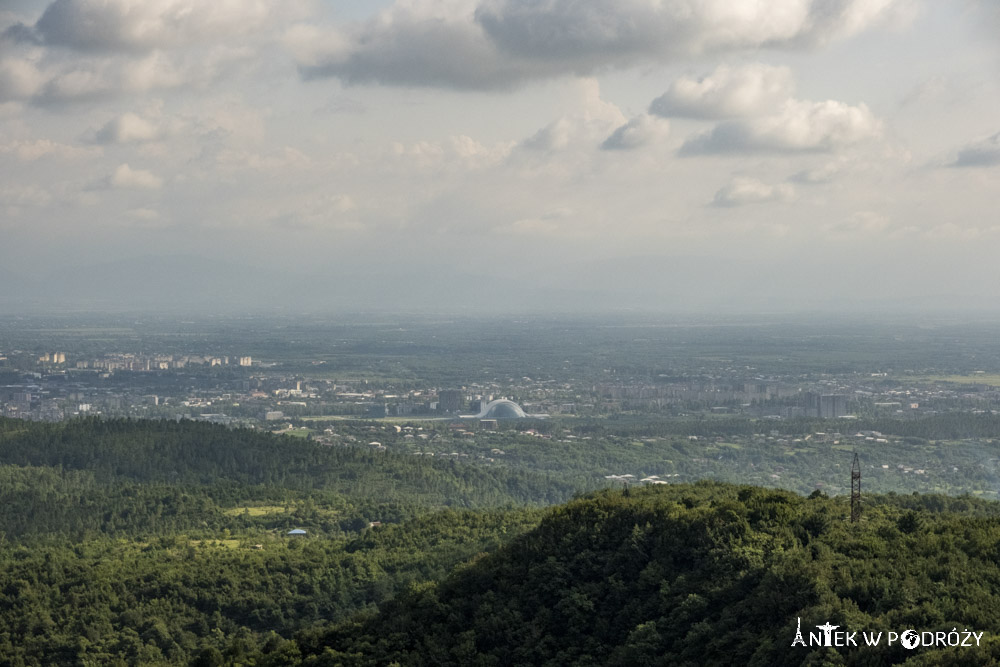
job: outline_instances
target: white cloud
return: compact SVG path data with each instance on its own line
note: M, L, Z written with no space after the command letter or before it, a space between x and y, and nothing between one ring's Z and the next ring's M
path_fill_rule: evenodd
M606 150L623 150L634 149L661 140L669 134L669 121L645 114L642 114L631 119L624 125L618 127L600 146Z
M325 63L329 64L347 58L352 47L350 37L342 30L329 27L325 28L312 24L300 23L292 26L285 31L282 40L283 45L293 56L301 68L321 68Z
M794 197L794 189L789 185L784 183L773 185L766 184L756 179L745 177L736 177L716 193L712 205L723 207L732 207L750 204L777 201L788 201Z
M791 96L794 86L791 70L786 67L776 67L758 63L736 67L721 65L711 73L698 79L683 77L673 82L665 93L653 101L650 106L650 113L666 117L721 118L748 116L773 111Z
M0 146L0 154L15 155L18 159L28 162L35 161L45 157L52 157L67 160L91 157L100 154L100 149L93 147L82 147L65 144L47 139L38 139L34 140L19 140Z
M526 148L545 151L560 151L579 144L591 146L607 137L611 132L627 123L626 117L617 106L602 99L598 82L594 79L585 79L578 82L579 106L578 111L562 116L540 130L522 143Z
M82 101L98 101L116 96L182 88L205 88L228 73L236 62L247 59L250 53L244 49L218 47L209 50L182 54L153 53L136 57L117 55L58 59L39 74L41 82L30 91L23 91L22 97L43 105L55 106Z
M476 169L497 164L508 156L513 146L509 141L487 146L466 135L450 136L445 141L420 141L409 144L394 142L390 148L390 154L394 157L402 159L419 168L431 167L436 169L451 167L460 170Z
M953 166L960 167L990 167L1000 165L1000 132L992 136L969 145L959 151Z
M119 166L110 176L108 182L111 187L127 189L157 189L161 188L163 184L163 180L148 170L133 169L126 163Z
M298 26L285 37L307 77L332 76L353 83L365 82L478 89L507 88L531 80L572 74L585 75L612 67L626 67L641 63L673 61L688 56L767 47L808 48L855 33L886 20L900 0L776 0L765 3L735 2L731 0L593 0L584 3L577 0L485 0L477 3L470 0L401 0L368 22L323 31Z
M681 154L699 154L772 151L834 151L859 142L880 137L883 125L863 103L853 106L837 101L816 102L788 100L777 113L766 117L724 122L708 132L689 139L682 145Z
M54 0L32 27L19 23L5 28L0 22L0 101L23 100L56 107L69 102L96 101L116 96L187 87L204 87L232 73L237 66L250 67L261 63L261 54L290 22L302 17L309 0L214 0L210 3L193 0Z

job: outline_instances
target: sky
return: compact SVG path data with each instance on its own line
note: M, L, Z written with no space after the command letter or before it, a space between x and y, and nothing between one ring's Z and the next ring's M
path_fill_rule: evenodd
M758 312L998 309L1000 292L1000 4L995 0L614 0L212 0L0 0L0 305L58 309L67 307L397 309L476 312L607 310Z

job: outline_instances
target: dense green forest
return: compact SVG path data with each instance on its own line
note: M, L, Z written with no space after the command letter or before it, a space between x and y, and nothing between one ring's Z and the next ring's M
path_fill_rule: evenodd
M507 541L537 523L541 506L570 497L571 487L531 472L476 467L350 447L327 447L297 439L194 422L102 420L89 419L56 424L0 420L0 665L109 664L187 664L203 652L250 650L275 643L301 629L378 605L413 583L440 579L459 563ZM305 537L288 537L290 528L306 529Z
M995 664L1000 654L1000 621L994 613L1000 603L1000 506L981 501L933 496L873 497L860 523L849 523L846 498L802 497L783 491L711 483L599 493L551 510L536 528L499 551L457 570L442 582L415 587L375 612L326 628L301 632L294 644L301 656L285 664L330 665L638 665L763 665ZM953 632L985 633L965 647L942 644L907 649L900 643L864 646L861 632ZM792 646L799 617L806 633L827 622L857 633L857 647Z
M143 542L105 539L10 546L0 549L0 665L44 665L187 664L203 653L227 652L230 658L263 646L270 650L296 631L379 605L412 584L441 579L455 566L506 541L537 523L538 510L501 511L443 511L399 525L364 530L355 537L338 539L292 538L265 534L239 540L191 540L180 533Z

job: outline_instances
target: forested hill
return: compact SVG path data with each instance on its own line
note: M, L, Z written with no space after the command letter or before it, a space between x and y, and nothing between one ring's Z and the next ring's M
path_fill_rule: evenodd
M709 483L600 492L552 510L538 527L497 552L459 570L439 584L419 587L383 606L380 613L296 637L301 658L289 658L282 664L409 665L766 665L995 664L1000 654L1000 506L994 503L936 496L872 497L859 524L849 523L847 499L799 496L783 491ZM880 646L865 647L861 632L949 632L981 631L980 647L920 646L911 650L884 635ZM857 633L857 647L792 646L799 617L805 635L826 622Z
M179 530L205 529L214 536L223 529L314 527L330 532L367 525L368 520L393 520L440 507L474 508L562 502L575 491L568 482L536 472L468 465L350 447L329 447L293 438L196 422L106 420L86 419L55 424L0 420L0 530L10 538L28 534L64 533L78 538L90 534L158 534ZM234 516L226 511L261 505L296 508L296 512L272 512L264 517L248 512Z

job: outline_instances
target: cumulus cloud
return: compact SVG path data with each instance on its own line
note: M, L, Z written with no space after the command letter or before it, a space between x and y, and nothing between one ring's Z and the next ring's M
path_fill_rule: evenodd
M990 137L967 146L959 151L957 158L952 166L959 167L990 167L1000 165L1000 132Z
M297 58L304 78L338 77L349 83L378 83L482 89L506 88L530 76L530 68L518 58L503 58L473 19L473 6L467 2L434 2L401 2L364 24L324 30L311 27L296 26L286 34L286 45Z
M594 79L584 79L577 84L580 97L578 111L562 116L541 129L532 136L523 142L523 146L530 149L549 151L563 150L575 144L585 144L590 146L606 137L614 130L626 124L626 117L616 105L601 99L599 83Z
M713 205L721 207L734 207L750 204L777 201L786 201L792 199L794 195L794 189L789 185L784 183L773 185L767 184L755 179L746 177L737 177L718 191L713 200Z
M863 103L855 106L832 100L817 102L788 100L777 113L764 117L723 122L708 132L688 139L681 148L681 155L746 152L834 151L843 147L881 136L882 124Z
M205 88L250 60L252 50L239 47L216 46L211 48L181 53L156 52L139 56L123 55L73 56L45 48L44 66L22 58L0 58L0 101L25 101L44 106L58 106L73 103L102 100L126 95L181 88Z
M888 19L901 0L777 0L766 3L744 3L727 0L594 0L585 3L578 0L480 0L401 0L372 20L339 29L319 30L302 26L289 32L287 39L306 77L333 76L345 81L481 89L506 88L531 80L571 74L584 75L608 68L631 66L640 63L669 61L688 56L766 47L809 48L855 33Z
M793 78L789 68L771 66L757 63L738 67L722 65L709 74L700 78L683 77L673 82L666 92L651 103L650 113L665 117L722 118L754 115L774 110L790 97L794 87Z
M263 27L297 4L262 0L215 0L208 2L193 0L54 0L46 9L34 26L15 25L7 30L12 35L44 44L86 52L115 52L148 53L154 50L207 42L216 42L220 37L246 34Z
M183 87L202 87L232 72L237 64L253 62L273 34L302 16L308 0L215 0L208 2L188 0L54 0L32 26L20 23L0 28L0 102L17 100L49 105L105 99L114 96Z
M725 0L709 0L695 3L685 0L600 0L584 3L574 0L553 0L541 3L530 0L485 0L476 10L476 19L490 37L507 53L524 53L537 58L612 64L617 60L633 61L636 57L699 53L775 45L815 44L859 31L884 15L894 4L892 0L857 1L778 0L766 3L742 3Z
M642 114L631 119L625 124L620 126L600 145L603 150L631 150L652 143L666 137L669 131L669 122L646 114Z
M158 189L162 187L163 183L162 179L149 171L138 169L133 169L126 163L119 166L110 176L108 180L108 185L113 188L132 189Z

